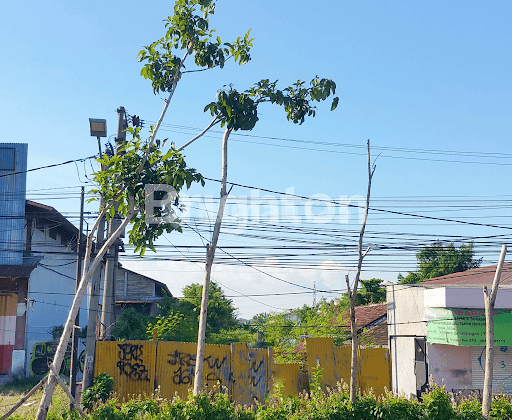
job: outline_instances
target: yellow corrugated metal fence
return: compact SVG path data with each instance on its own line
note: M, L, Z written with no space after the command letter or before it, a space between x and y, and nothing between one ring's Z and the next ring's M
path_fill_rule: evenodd
M204 361L203 382L206 389L228 393L233 401L243 404L250 404L256 401L263 402L275 384L281 384L283 395L296 395L307 387L307 375L311 376L314 366L322 367L322 386L334 388L339 382L349 382L351 350L350 346L334 347L332 338L307 338L306 342L308 375L301 371L299 364L272 364L272 349L263 349L251 348L241 343L235 343L230 346L216 345L206 345ZM97 342L95 375L105 372L114 377L116 391L120 399L127 399L140 395L150 395L158 388L161 397L170 399L176 395L182 398L186 397L193 386L197 344L193 343L137 341L125 342ZM391 389L390 361L388 349L377 349L361 349L359 353L357 382L361 392L368 392L371 387L376 395L384 394L384 387Z

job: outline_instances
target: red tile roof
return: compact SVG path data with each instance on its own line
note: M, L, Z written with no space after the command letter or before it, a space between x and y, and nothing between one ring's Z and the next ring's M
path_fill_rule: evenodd
M383 316L387 315L387 303L379 303L375 304L360 306L355 307L355 313L358 330L360 330ZM348 310L345 315L344 319L346 319L345 324L346 326L350 326L350 315Z
M491 286L493 281L497 265L492 265L494 266L483 267L433 278L418 284L418 285L429 287L446 286L459 287L481 287L484 285ZM500 281L500 286L507 286L512 287L512 262L504 263Z
M363 331L360 336L359 343L365 346L378 346L387 347L389 343L388 342L388 327L386 322L368 330Z

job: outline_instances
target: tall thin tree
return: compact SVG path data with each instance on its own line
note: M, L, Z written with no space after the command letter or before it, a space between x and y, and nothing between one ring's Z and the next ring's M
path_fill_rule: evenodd
M350 307L350 314L351 336L352 343L351 364L350 389L350 401L354 404L357 393L357 352L358 348L357 321L355 316L355 312L357 292L363 260L370 250L369 246L363 253L363 239L367 221L370 200L370 196L372 180L376 166L371 164L370 143L370 140L367 141L367 155L368 177L368 181L366 201L363 220L359 236L358 249L358 261L356 275L351 289L348 273L345 278Z

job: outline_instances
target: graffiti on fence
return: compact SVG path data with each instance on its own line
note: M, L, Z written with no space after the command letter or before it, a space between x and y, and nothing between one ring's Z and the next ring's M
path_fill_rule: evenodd
M264 364L264 359L261 359L258 365L256 361L252 362L250 366L249 373L249 382L252 386L256 387L264 377L263 376L263 375L259 373L260 368L265 365Z
M222 386L223 382L220 376L220 369L227 361L227 355L221 360L217 357L215 358L211 355L203 359L211 371L206 376L206 385L209 386L210 384L214 385L218 383Z
M194 375L195 364L196 360L196 354L191 354L175 350L169 353L167 363L174 367L178 367L173 373L172 379L174 384L179 385L186 384L190 384ZM204 361L211 372L206 373L206 381L207 385L210 383L220 383L222 386L222 379L220 375L220 368L229 362L226 355L221 359L218 357L214 357L211 355L204 358Z
M143 354L143 345L137 344L124 343L122 344L118 344L119 349L119 359L116 366L119 368L120 375L124 375L131 380L140 381L150 381L147 369L142 358Z
M57 341L47 341L42 343L36 343L33 347L31 359L29 363L30 372L34 375L44 375L49 371L48 364L52 362L59 342ZM69 376L71 363L71 342L66 350L59 374L65 376ZM85 354L83 350L80 355L78 367L79 371L83 373L83 365Z
M196 355L182 352L176 350L168 354L168 358L167 362L172 366L180 366L173 373L172 379L174 384L178 385L189 384L192 382L192 378L194 374L194 370L196 358Z

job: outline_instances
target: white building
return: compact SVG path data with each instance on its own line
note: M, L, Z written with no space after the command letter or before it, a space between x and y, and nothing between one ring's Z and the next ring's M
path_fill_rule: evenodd
M438 385L444 383L449 391L472 389L481 390L483 386L485 355L485 323L483 286L491 287L497 266L490 266L431 279L425 282L413 285L387 284L388 329L392 362L392 385L394 393L418 396L425 388L431 374ZM493 384L493 393L512 392L512 263L505 263L496 302L496 312L494 317L495 331L495 354Z
M41 259L36 269L33 270L29 278L28 287L26 322L25 354L23 365L13 366L13 373L29 375L47 373L47 360L53 356L57 343L52 334L52 329L65 323L75 294L76 282L76 246L78 229L53 207L27 200L25 211L25 232L26 244L25 249ZM86 291L79 314L80 327L87 325L89 296ZM65 375L69 372L70 354L66 354L63 371ZM83 348L83 340L79 340L79 355Z

